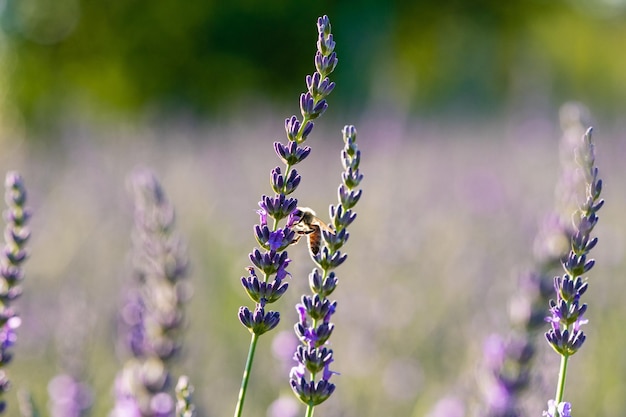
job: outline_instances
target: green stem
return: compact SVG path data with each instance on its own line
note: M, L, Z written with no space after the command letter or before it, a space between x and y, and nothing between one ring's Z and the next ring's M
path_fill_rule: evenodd
M242 412L246 393L255 352L258 339L258 335L253 332L251 340L250 346L246 363L244 371L236 409L233 417L241 417Z
M314 410L314 406L310 405L308 405L307 407L306 416L304 417L313 417Z
M559 377L557 386L555 399L556 405L562 402L565 384L565 381L569 356L570 355L562 355L561 358Z

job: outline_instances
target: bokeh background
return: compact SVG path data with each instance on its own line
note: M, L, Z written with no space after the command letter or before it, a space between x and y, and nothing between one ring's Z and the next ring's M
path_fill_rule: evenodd
M239 284L255 241L251 232L260 195L269 193L268 172L279 163L271 143L284 138L283 118L299 113L296 101L313 66L317 16L330 15L339 58L329 110L318 122L308 142L314 153L299 167L304 179L296 197L325 217L327 204L335 202L340 176L341 127L349 122L358 126L365 191L347 248L349 260L339 270L337 327L332 342L336 357L338 391L317 413L330 416L425 416L443 404L471 415L482 399L478 390L483 340L492 332L508 333L508 302L518 290L517 276L532 263L534 239L543 218L554 206L560 159L559 108L571 99L585 104L596 129L597 156L607 201L596 231L601 241L593 254L598 263L590 275L588 341L570 364L566 396L574 402L576 415L623 416L626 405L622 376L626 370L623 349L626 196L624 192L626 143L623 113L626 109L626 3L621 0L310 2L232 0L228 2L37 0L2 0L0 10L0 169L18 169L24 176L35 215L23 297L16 303L24 321L9 371L14 393L28 388L46 416L48 380L68 367L81 370L95 394L91 415L106 417L113 404L112 381L124 358L115 351L116 314L131 273L129 257L132 208L126 176L138 165L154 169L177 211L178 229L187 242L194 293L190 302L184 353L175 371L190 375L200 416L228 415L233 412L250 336L237 320L238 306L250 303ZM290 250L292 278L289 291L277 306L283 317L278 330L261 338L245 414L289 417L271 410L288 408L291 330L297 316L293 307L305 290L311 264L304 244ZM529 415L538 415L553 393L559 359L542 343L527 407ZM17 415L14 398L10 395L8 415Z

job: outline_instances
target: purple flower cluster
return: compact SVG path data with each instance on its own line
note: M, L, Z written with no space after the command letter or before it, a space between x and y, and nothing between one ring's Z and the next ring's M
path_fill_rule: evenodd
M297 363L292 369L290 375L291 387L298 398L311 409L328 399L335 389L335 385L329 381L334 372L329 369L333 359L333 351L329 347L328 342L335 325L330 321L337 308L337 302L328 298L336 288L339 279L333 270L344 262L347 256L339 250L347 242L349 235L347 228L356 218L356 214L352 210L362 195L362 190L357 188L363 177L359 170L360 154L356 144L356 129L352 126L345 126L342 133L345 146L341 154L343 166L342 182L338 190L339 204L330 206L333 231L322 230L323 247L316 253L311 255L317 266L309 276L309 284L313 294L302 296L301 301L296 307L299 319L295 326L295 332L301 344L297 347L294 358Z
M20 284L24 277L22 266L28 255L24 247L30 236L30 231L26 226L31 216L30 210L25 207L27 195L22 178L17 172L10 172L6 174L5 187L5 201L7 205L7 209L4 213L6 224L4 232L5 240L5 245L0 255L0 413L3 413L6 407L6 403L2 397L11 385L3 368L11 361L12 355L9 350L14 344L17 338L16 330L21 324L21 319L11 306L12 302L20 296L22 292Z
M292 228L300 219L294 213L297 206L297 200L288 196L296 190L301 180L301 175L293 167L304 160L310 153L310 147L302 145L314 128L313 120L322 115L327 107L326 97L334 90L335 83L329 80L328 75L333 72L337 62L330 22L327 16L319 17L317 24L318 30L317 51L315 57L316 72L306 77L308 91L300 96L301 121L294 115L285 120L285 128L288 140L287 144L275 142L274 147L276 154L286 166L284 171L278 166L270 172L270 184L275 194L271 196L263 195L259 204L260 208L257 212L260 217L260 223L254 227L255 238L262 249L255 248L249 257L253 265L247 268L250 275L241 279L242 285L250 297L256 304L254 311L243 305L239 311L239 320L252 334L260 335L275 328L280 319L280 313L272 311L265 312L265 306L278 300L286 291L288 284L283 282L284 278L289 275L287 268L290 260L285 249L295 240L295 234ZM257 269L263 273L262 279L257 276ZM283 219L287 219L283 227L278 226Z
M554 278L554 288L556 292L556 300L550 300L550 315L545 319L551 326L545 336L549 344L561 357L561 368L557 386L556 397L552 402L552 406L556 405L555 412L551 414L549 409L548 415L561 416L568 415L571 407L567 405L567 414L560 410L561 404L568 404L562 402L567 366L567 360L580 349L586 338L581 326L589 321L583 317L587 309L587 304L581 302L581 298L588 288L587 278L582 276L591 270L596 262L592 259L588 259L589 252L596 246L598 238L590 236L599 219L597 213L605 203L600 197L602 189L602 180L598 178L598 169L595 165L595 152L591 137L592 130L588 129L584 136L584 143L577 153L577 158L585 177L586 187L585 201L574 215L573 224L574 229L570 241L571 246L569 254L561 261L566 274Z
M56 376L49 382L48 387L50 402L50 417L80 417L87 416L93 402L93 395L91 389L84 383L69 375L61 374Z
M188 298L189 290L185 281L188 263L181 240L174 232L174 209L167 199L155 175L148 171L141 170L134 173L130 179L135 200L135 228L133 237L136 285L129 298L129 302L122 310L122 327L126 328L126 344L133 356L118 375L115 384L116 404L111 416L171 417L174 413L174 400L169 392L172 380L168 366L169 362L177 356L181 347L181 335L184 322L184 305Z

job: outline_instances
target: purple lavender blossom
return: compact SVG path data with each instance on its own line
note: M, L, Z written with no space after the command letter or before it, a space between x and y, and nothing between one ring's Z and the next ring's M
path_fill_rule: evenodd
M16 331L21 324L21 319L11 306L12 302L20 296L22 291L20 284L24 277L22 266L28 255L24 247L30 236L30 231L26 226L31 216L30 210L25 207L27 194L21 176L16 172L10 172L6 174L5 187L5 201L8 209L3 213L6 223L4 234L5 238L5 245L0 255L0 367L3 368L13 359L9 349L15 344L17 338ZM4 393L8 391L10 384L9 380L4 370L0 368L0 413L4 412L6 404L3 398Z
M561 365L558 380L555 399L549 402L549 410L543 414L557 417L570 416L571 405L562 401L566 376L568 359L581 348L586 338L581 326L589 321L583 317L588 307L581 300L588 287L587 277L582 277L593 268L595 261L588 258L589 252L597 245L597 237L592 237L592 232L598 221L597 213L605 202L600 197L602 189L602 180L598 178L598 169L595 165L595 152L591 137L592 131L590 127L583 137L584 144L578 150L576 156L585 177L586 193L584 202L573 216L573 233L570 240L571 246L569 254L561 261L565 274L554 278L554 287L556 294L556 299L550 300L550 315L545 319L550 324L550 328L545 334L547 340L550 345L561 357Z
M51 400L50 409L50 417L82 417L87 416L93 402L93 396L90 388L82 382L69 375L61 374L52 379L48 385L49 396Z
M313 120L321 116L327 109L326 97L331 93L335 85L328 77L335 69L337 62L330 22L326 15L317 20L318 31L317 48L315 59L316 73L306 76L307 92L301 94L300 103L301 121L295 114L285 120L285 129L288 140L286 144L275 142L274 149L279 159L285 164L285 168L275 167L270 173L270 183L274 195L263 195L259 204L259 224L254 226L254 234L260 248L255 248L248 256L253 265L247 267L248 276L241 278L242 285L255 305L254 312L247 306L240 307L238 314L240 322L248 329L252 336L241 387L235 411L235 417L241 416L258 336L275 328L280 320L279 312L265 310L266 305L277 301L287 290L288 284L282 281L289 275L287 268L290 262L286 249L295 241L296 236L292 228L299 220L295 214L298 202L295 198L289 197L298 187L301 177L294 166L304 160L311 152L310 146L302 146L314 128Z
M117 417L137 415L143 417L172 417L174 413L174 400L171 394L172 377L168 368L170 363L177 357L181 349L181 336L184 323L184 305L188 298L190 291L185 280L187 269L187 259L181 239L174 231L174 209L167 199L161 186L153 173L140 169L131 176L132 189L135 199L135 227L133 237L133 252L135 264L135 286L130 292L128 301L122 310L121 319L122 325L126 330L125 340L127 349L132 355L116 378L114 391L116 399L116 405L110 416Z
M310 275L309 280L313 295L304 295L296 308L299 319L295 326L295 332L301 344L297 347L294 357L296 364L292 369L290 375L290 384L295 394L307 407L307 415L312 415L313 408L327 400L335 390L335 385L330 380L336 373L330 369L333 360L333 351L329 347L328 342L335 325L330 321L337 308L337 302L327 299L337 286L337 277L332 270L344 262L347 256L339 250L347 241L349 236L347 228L357 216L352 210L360 198L362 191L357 188L363 177L359 170L360 152L356 144L356 129L352 126L345 126L342 133L345 145L341 155L344 170L338 192L339 204L330 206L333 232L322 231L323 246L316 255L312 253L313 260L317 266Z

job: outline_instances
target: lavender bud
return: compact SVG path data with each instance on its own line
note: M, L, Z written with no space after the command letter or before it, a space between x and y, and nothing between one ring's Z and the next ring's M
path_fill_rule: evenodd
M250 297L254 302L259 303L263 302L266 303L272 303L276 301L284 294L288 287L288 284L277 280L272 283L262 282L255 276L250 277L241 277L242 284Z
M259 206L266 211L268 215L278 221L290 215L297 207L297 200L292 198L288 198L283 194L277 194L273 197L263 195L260 203L259 201Z
M279 142L274 143L275 152L284 163L288 165L294 165L300 162L306 158L310 153L311 149L307 146L303 147L299 147L297 142L293 141L288 144L289 145L284 145ZM313 124L308 122L307 127L310 126L309 131L312 130Z
M277 326L280 320L280 314L277 312L269 311L266 314L262 303L258 303L253 314L247 307L240 307L239 312L239 318L242 324L246 327L253 333L257 335L261 335L271 330Z

